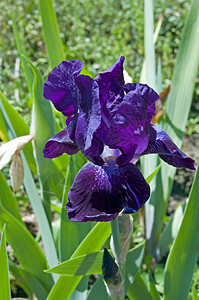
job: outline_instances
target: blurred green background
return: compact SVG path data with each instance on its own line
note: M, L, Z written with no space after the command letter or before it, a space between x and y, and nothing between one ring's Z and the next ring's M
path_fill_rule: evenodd
M96 74L109 66L123 54L126 58L125 67L129 74L135 82L139 81L144 54L144 0L101 0L97 1L87 0L78 0L74 1L64 0L56 0L54 5L58 20L60 34L65 46L65 50L69 59L74 58L78 58L83 61L91 73ZM29 95L26 84L20 69L19 70L19 78L16 71L18 54L16 48L9 12L11 7L13 13L19 30L23 38L24 44L31 60L40 70L44 76L49 72L46 53L42 33L42 28L38 2L33 0L11 0L10 2L2 0L0 3L0 30L1 34L0 39L0 80L1 88L6 96L15 104L20 107L27 103ZM182 31L191 1L192 0L168 0L166 1L154 1L155 24L157 24L159 15L163 14L163 21L159 37L156 46L156 56L161 58L162 67L163 87L166 87L170 81L176 56L180 41ZM196 85L195 93L199 96L199 84ZM14 93L15 88L20 91Z

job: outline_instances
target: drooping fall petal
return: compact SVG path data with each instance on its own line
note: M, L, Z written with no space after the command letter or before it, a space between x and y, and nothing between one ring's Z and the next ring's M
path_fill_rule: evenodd
M132 164L128 164L119 168L115 163L115 161L110 159L107 165L101 166L94 165L93 163L88 163L81 168L75 179L68 196L69 201L66 207L67 207L69 219L76 221L80 221L84 222L89 221L109 221L115 218L120 213L123 211L128 213L137 212L141 206L142 207L149 197L150 191L149 185L147 184L138 168Z

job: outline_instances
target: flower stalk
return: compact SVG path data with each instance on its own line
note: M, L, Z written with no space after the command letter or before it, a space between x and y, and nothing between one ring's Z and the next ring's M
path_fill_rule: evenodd
M111 248L116 261L119 267L119 271L121 275L122 281L119 285L124 284L126 256L127 256L130 244L131 237L133 232L133 219L131 215L127 214L122 214L124 215L120 216L115 219L111 221L112 236L111 237ZM114 298L112 294L110 299L125 299L125 297L124 286L123 287L123 295L120 294L120 298Z
M113 245L112 249L117 263L120 264L120 255L122 248L121 246L120 233L118 220L118 216L117 218L111 221L110 224L111 222L112 237Z

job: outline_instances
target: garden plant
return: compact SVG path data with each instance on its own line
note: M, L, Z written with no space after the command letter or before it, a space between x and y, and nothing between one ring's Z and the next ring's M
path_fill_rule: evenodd
M41 0L37 1L27 1L26 16L29 21L26 26L34 24L33 5L36 9L42 32L33 28L23 36L20 20L20 6L12 11L10 4L4 8L8 11L10 26L14 40L16 60L13 83L7 84L9 75L4 60L0 58L1 73L0 108L0 275L0 300L8 300L15 297L44 300L86 299L181 300L199 299L199 272L198 265L199 233L199 183L198 152L190 152L185 140L185 135L192 141L191 136L199 137L197 130L199 122L198 114L199 18L199 1L158 1L109 1L101 7L90 0L67 2L68 7L61 1ZM175 19L167 19L168 6L170 2L183 7L182 12L187 11L180 26ZM167 60L172 57L170 51L175 43L176 30L165 31L171 22L175 28L181 27L180 38L170 65ZM175 196L174 189L180 175L183 183L176 185L183 193L171 213L168 208ZM33 52L26 42L27 36L35 38L38 51ZM82 27L76 27L77 17L82 16ZM189 190L184 184L185 173L189 178ZM59 33L64 22L66 33ZM170 45L160 45L164 38ZM109 18L107 27L102 15ZM135 31L131 34L130 22ZM0 46L5 52L5 47L1 42ZM137 29L139 39L135 38ZM137 48L133 48L133 40ZM93 30L94 35L88 35Z

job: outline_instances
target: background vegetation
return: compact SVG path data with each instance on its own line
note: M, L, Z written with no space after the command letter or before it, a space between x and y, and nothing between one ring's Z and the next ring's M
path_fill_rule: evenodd
M126 56L125 67L134 82L139 82L144 58L144 0L109 0L105 1L79 0L75 1L63 0L57 0L53 2L59 26L60 34L64 47L66 59L79 58L85 65L89 74L94 76L111 65L122 55ZM11 11L23 41L24 47L28 57L41 73L45 80L50 70L49 61L47 56L42 28L42 21L38 1L28 0L12 0L8 1L2 0L0 4L0 89L9 102L23 118L29 127L31 120L32 96L29 91L19 57L12 25ZM155 46L156 56L156 68L158 68L158 61L161 60L162 91L170 84L186 19L192 0L166 0L164 1L154 1L154 19L156 28L160 15L162 15L162 23L158 39ZM186 152L194 158L198 160L199 120L199 73L197 78L183 146ZM194 174L188 171L180 170L175 178L173 189L167 214L164 218L165 225L175 209L177 204L185 200L189 193ZM56 249L58 253L58 237L55 228L59 227L60 203L60 198L53 189L52 200L59 199L53 209L53 230ZM32 211L27 195L27 186L26 189L21 188L19 192L15 195L20 207L21 214L25 216ZM158 293L163 294L163 274L166 257L162 257L161 261L153 271ZM143 277L148 276L148 272L151 266L152 257L148 255L144 260L142 273ZM135 221L134 236L134 243L139 245L140 239L140 226ZM28 228L38 243L40 239L36 222L32 222L36 228ZM198 270L196 266L193 284L193 291L198 289ZM19 291L16 287L17 277L13 279L12 285L13 295L19 296ZM11 248L9 252L9 258L14 264L17 260L15 254ZM38 176L34 175L35 183L40 194L40 188ZM9 185L8 167L3 170ZM70 249L65 258L69 258L75 249ZM10 263L10 268L16 276L14 266ZM91 277L91 287L97 278ZM77 166L74 173L80 168ZM135 216L136 221L139 216ZM88 232L88 227L84 233ZM27 287L25 287L26 291L28 295Z

